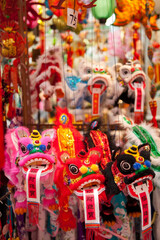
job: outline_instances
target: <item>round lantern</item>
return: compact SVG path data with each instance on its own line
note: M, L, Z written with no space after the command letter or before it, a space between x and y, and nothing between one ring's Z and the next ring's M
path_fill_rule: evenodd
M99 19L100 23L105 23L108 18L114 13L115 5L115 0L97 0L96 2L96 6L92 8L92 12L93 16L97 19Z
M13 21L9 21L0 25L0 27L2 30L1 34L0 32L1 37L0 52L1 55L6 58L15 58L20 57L23 53L25 48L25 44L24 40L22 36L18 31L17 33L18 25L18 24Z

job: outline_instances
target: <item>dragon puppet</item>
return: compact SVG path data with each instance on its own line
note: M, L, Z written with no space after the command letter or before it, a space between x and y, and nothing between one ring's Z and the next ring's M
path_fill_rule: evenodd
M85 143L87 150L93 147L99 147L102 151L102 156L99 165L101 172L105 175L105 180L106 194L107 198L111 198L121 192L126 195L126 188L128 194L127 201L126 205L127 211L131 216L139 216L140 212L138 201L139 199L141 204L140 194L139 196L134 190L133 186L137 186L137 181L139 186L141 186L141 191L146 190L143 185L143 181L141 180L149 179L148 186L149 193L148 191L147 199L149 199L149 194L152 190L152 182L150 181L154 176L154 172L150 169L151 165L150 158L151 148L147 141L143 142L137 142L133 144L136 144L127 149L122 152L121 148L115 146L109 132L102 132L100 129L101 123L101 119L96 119L91 122L88 131L85 135ZM109 210L105 207L102 212L102 215ZM109 206L110 210L110 213L112 213L113 207L112 205ZM114 215L110 214L110 218L115 221ZM139 146L135 146L139 144ZM150 215L150 211L148 214ZM130 194L132 197L131 199ZM135 198L138 200L133 199Z
M142 69L139 60L134 60L136 61L128 61L126 64L122 65L121 63L117 63L113 68L115 72L115 75L117 80L115 88L115 93L113 98L112 96L112 99L106 101L106 105L113 105L115 108L113 108L113 112L116 112L116 108L118 106L119 100L122 100L123 102L131 105L130 112L130 116L134 111L134 120L137 124L143 121L144 111L145 92L146 82L146 75Z
M103 152L100 164L102 169L104 169L108 162L110 162L112 158L112 152L115 148L115 145L113 139L114 138L110 135L109 131L101 131L102 122L102 118L98 118L94 120L89 124L88 129L84 136L84 141L86 149L87 150L88 150L93 147L99 147L102 151Z
M153 194L152 200L154 209L158 213L153 226L154 230L154 234L156 239L160 239L160 234L158 230L160 226L159 223L159 207L160 187L160 180L159 182L160 176L160 150L159 146L160 142L160 138L159 129L152 126L152 124L148 124L144 122L139 125L135 124L131 119L124 117L123 118L123 123L122 121L123 126L126 130L126 139L127 141L126 146L129 146L128 147L133 144L144 144L148 142L150 144L151 148L150 152L151 154L151 168L154 170L155 174L155 178L153 179L153 183L155 187Z
M58 197L60 210L59 219L59 223L61 228L66 231L76 228L76 219L73 215L70 207L69 206L69 199L72 194L77 195L81 199L83 199L83 191L85 194L85 189L92 188L96 187L96 192L99 200L104 199L105 202L109 202L108 201L105 196L104 189L104 178L102 174L99 169L98 164L102 156L102 152L100 148L95 146L90 149L86 152L85 147L82 136L74 127L72 123L73 117L72 115L68 113L67 109L62 109L59 107L57 107L56 119L55 124L55 128L57 135L54 141L54 146L56 150L57 154L57 165L55 173L54 180L58 190ZM99 210L99 204L98 207Z
M149 144L145 143L138 146L134 145L123 151L119 148L115 150L112 157L112 161L107 164L105 169L101 171L105 177L106 196L110 196L119 194L120 192L124 192L128 199L126 206L128 214L132 216L137 217L141 214L142 233L145 235L147 230L149 232L146 234L151 234L150 230L151 228L151 215L150 194L153 189L152 179L154 178L155 174L151 168L150 153L151 148ZM140 201L141 212L138 203L139 203Z
M35 110L37 110L39 102L39 92L42 91L45 98L46 110L50 110L51 102L51 98L55 93L58 99L64 96L63 88L62 84L63 74L63 68L62 55L60 47L56 47L54 46L46 51L45 53L38 58L37 63L36 69L31 70L30 73L30 89L31 93L32 111L34 114Z
M37 130L33 130L31 134L27 128L23 127L19 127L17 128L8 130L5 137L6 144L5 157L5 163L4 170L5 174L14 186L16 191L14 195L15 203L14 211L17 219L17 223L19 235L20 239L24 239L26 234L25 225L25 212L29 217L29 224L36 226L39 226L39 216L41 213L41 217L46 218L47 214L50 214L50 218L56 219L58 217L57 212L58 206L55 199L56 197L56 191L53 187L53 180L55 168L54 166L55 162L55 155L52 144L55 137L56 133L53 129L45 130L40 134ZM54 229L51 234L54 237L58 230L58 224L54 219ZM40 208L43 208L42 214ZM45 226L41 226L42 230Z

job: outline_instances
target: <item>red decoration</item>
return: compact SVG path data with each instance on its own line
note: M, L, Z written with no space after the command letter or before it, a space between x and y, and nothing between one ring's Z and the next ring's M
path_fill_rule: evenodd
M25 47L25 43L23 38L21 34L18 32L17 31L19 28L18 23L17 23L14 21L6 21L0 25L0 29L2 29L1 35L1 39L0 52L3 57L10 58L15 58L19 57L23 54Z
M140 58L140 56L137 51L137 43L139 39L139 35L138 30L140 26L140 24L139 23L135 23L133 27L134 32L133 33L133 39L134 53L134 60L139 60ZM131 70L132 72L132 69Z
M157 108L157 103L154 99L154 101L151 101L149 102L151 113L153 117L151 121L152 122L154 127L158 128L158 126L156 118Z
M4 139L3 124L3 116L2 112L3 114L2 105L2 95L1 90L2 92L1 77L1 67L0 70L0 169L2 169L4 165Z
M57 5L50 5L50 7L57 9L64 9L64 7L62 7L62 5L65 0L59 0ZM98 0L93 0L88 4L83 4L83 7L87 8L91 8L96 6L95 2ZM53 0L51 0L51 3L55 1ZM75 1L77 0L73 0Z
M14 20L18 21L18 12L19 8L18 7L18 3L17 5L18 1L16 0L1 0L0 3L0 22L5 22L7 19Z

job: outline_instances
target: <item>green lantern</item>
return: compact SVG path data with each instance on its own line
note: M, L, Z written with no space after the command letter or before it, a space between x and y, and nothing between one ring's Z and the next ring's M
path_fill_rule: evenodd
M93 16L97 19L99 19L100 23L105 23L108 18L112 16L111 15L114 13L115 5L115 0L97 0L96 2L96 6L92 8L92 12Z

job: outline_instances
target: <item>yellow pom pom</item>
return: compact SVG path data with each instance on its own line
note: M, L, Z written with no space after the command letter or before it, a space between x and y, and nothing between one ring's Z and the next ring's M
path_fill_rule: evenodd
M82 174L83 174L87 173L88 169L86 166L83 166L79 169Z
M99 169L98 165L94 164L92 164L91 169L92 170L95 172L98 172L99 170Z

